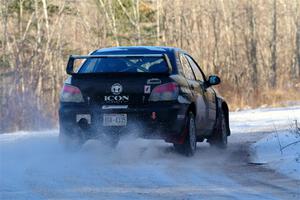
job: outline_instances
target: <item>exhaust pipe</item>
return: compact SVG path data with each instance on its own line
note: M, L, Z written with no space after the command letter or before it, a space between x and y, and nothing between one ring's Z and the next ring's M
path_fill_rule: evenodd
M91 115L87 114L79 114L77 115L76 116L76 121L78 125L81 129L82 130L86 130L90 127L91 121Z
M89 126L87 119L83 118L78 121L78 125L82 130L86 130L90 127Z

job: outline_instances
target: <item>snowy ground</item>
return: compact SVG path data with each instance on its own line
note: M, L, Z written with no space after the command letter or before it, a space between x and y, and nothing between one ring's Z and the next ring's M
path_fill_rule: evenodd
M255 130L266 131L273 131L252 145L250 151L252 155L251 160L253 163L265 165L279 172L289 176L292 178L300 180L300 129L296 130L300 127L300 111L299 107L292 107L288 108L260 109L238 112L233 114L235 122L239 122L241 124L233 127L243 129L243 132L251 132ZM297 127L296 128L296 122L297 120Z
M275 108L262 108L231 113L231 130L234 132L238 132L242 130L244 134L245 133L252 132L256 132L260 131L261 132L266 131L268 132L278 130L286 130L290 128L294 124L294 120L298 119L300 124L300 106L293 106L295 107Z
M300 199L300 182L278 174L261 166L249 164L248 146L268 135L268 131L273 131L275 125L279 131L287 129L295 118L300 116L300 107L290 107L292 108L269 109L260 109L231 113L231 119L232 135L229 140L229 148L224 152L212 149L206 144L199 144L195 157L187 158L174 152L172 146L161 141L145 140L133 138L128 138L122 141L115 151L104 147L100 141L89 141L78 153L65 152L57 142L58 131L31 132L21 132L0 135L0 199L113 199Z
M265 165L279 172L287 175L293 178L300 180L300 129L298 132L296 128L300 128L300 108L299 107L265 109L257 109L233 113L233 121L238 123L234 123L233 131L236 131L236 128L242 129L244 133L256 131L269 131L274 132L267 135L251 146L251 153L252 155L251 162ZM296 127L296 119L298 127Z
M295 127L290 130L284 131L276 131L273 133L260 140L256 143L252 145L252 153L253 151L252 162L254 163L261 164L265 164L269 167L279 172L287 175L293 178L300 180L300 130L296 132Z

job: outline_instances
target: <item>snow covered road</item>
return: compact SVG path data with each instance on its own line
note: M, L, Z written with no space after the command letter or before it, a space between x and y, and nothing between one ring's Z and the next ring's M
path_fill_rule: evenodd
M199 143L195 157L189 158L176 154L171 145L161 141L145 140L133 138L129 138L122 140L117 149L113 150L106 148L98 141L90 141L78 152L67 152L58 144L58 131L30 132L21 132L0 135L0 200L13 199L300 199L300 182L289 178L261 166L249 164L248 146L275 129L287 129L295 118L300 116L300 107L293 107L289 108L267 109L253 110L231 113L231 121L232 135L229 139L229 148L224 152L210 148L206 143Z

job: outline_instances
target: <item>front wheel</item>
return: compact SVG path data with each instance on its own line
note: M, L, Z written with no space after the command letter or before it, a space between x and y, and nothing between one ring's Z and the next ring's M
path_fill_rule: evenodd
M196 133L195 118L193 113L191 112L190 111L187 117L187 120L184 131L185 131L186 136L183 144L174 144L174 147L177 152L182 153L187 156L193 156L196 150L196 142L197 144L196 137Z

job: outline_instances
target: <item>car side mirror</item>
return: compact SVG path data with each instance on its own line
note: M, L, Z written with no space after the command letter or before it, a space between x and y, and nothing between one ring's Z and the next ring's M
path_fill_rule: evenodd
M210 75L212 76L209 76L208 80L207 83L208 81L208 86L216 85L220 83L221 81L219 77L215 75Z

